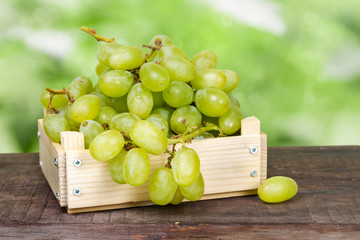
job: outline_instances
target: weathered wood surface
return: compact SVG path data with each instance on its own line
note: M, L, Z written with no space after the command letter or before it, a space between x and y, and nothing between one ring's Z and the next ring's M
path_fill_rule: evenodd
M90 213L68 214L65 209L59 206L44 177L38 164L38 154L0 154L0 239L360 239L360 146L340 146L336 147L268 147L268 177L279 175L289 176L296 180L299 186L299 194L288 202L277 204L265 204L256 196L250 196L182 203L178 206L152 206Z

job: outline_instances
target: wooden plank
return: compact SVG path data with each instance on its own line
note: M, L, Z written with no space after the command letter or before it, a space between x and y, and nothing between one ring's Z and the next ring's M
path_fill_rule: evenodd
M201 163L201 169L206 185L204 195L215 194L248 190L257 188L260 182L260 174L254 177L249 174L254 171L260 172L260 153L255 154L251 154L249 150L249 146L255 146L259 149L261 148L260 135L256 136L240 136L193 141L189 146L195 149L199 156ZM125 184L121 185L113 182L108 172L107 162L99 162L93 159L87 150L81 151L66 151L67 161L66 169L67 173L68 199L68 209L118 204L130 202L144 202L149 200L148 193L148 182L141 186L136 187ZM151 156L151 174L157 167L165 165L168 155L164 154L159 156ZM75 188L80 188L82 192L80 196L74 196L73 192ZM73 163L78 159L82 160L82 165L76 168Z

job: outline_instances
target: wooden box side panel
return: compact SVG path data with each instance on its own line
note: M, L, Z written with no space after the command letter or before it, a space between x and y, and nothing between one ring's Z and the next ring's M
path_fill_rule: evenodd
M194 148L200 157L201 165L201 171L204 177L205 185L205 193L203 199L207 199L209 195L219 194L235 192L252 189L256 189L260 182L260 174L252 177L250 172L255 171L260 172L260 151L255 154L251 154L249 149L254 146L261 149L261 139L260 135L255 136L241 136L210 139L195 141L187 146ZM148 182L141 186L136 187L125 184L121 185L114 182L109 175L107 162L99 162L93 159L87 149L80 151L67 151L66 154L67 159L66 163L68 194L68 207L69 209L128 203L144 202L149 201L148 190ZM167 154L157 156L151 155L151 174L158 166L164 166L167 161ZM80 158L82 163L80 167L75 167L73 162ZM81 194L77 196L73 194L75 189L81 189ZM232 196L238 195L234 193Z
M44 130L43 125L43 121L41 118L38 122L39 140L39 144L40 152L39 157L41 169L49 185L59 202L62 207L67 205L67 193L65 173L65 153L61 148L60 144L52 142ZM57 167L55 161L56 157Z

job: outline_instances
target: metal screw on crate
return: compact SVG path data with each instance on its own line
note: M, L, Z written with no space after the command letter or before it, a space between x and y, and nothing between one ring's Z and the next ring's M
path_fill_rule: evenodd
M38 130L37 135L37 137L40 138L40 132Z
M249 149L251 154L256 154L258 152L258 148L254 146L251 146Z
M60 196L59 191L58 193L57 191L55 196L58 201L60 198Z
M251 171L250 175L251 177L255 177L257 175L257 171L256 170L252 170L254 171Z
M82 161L80 159L76 159L75 161L74 159L73 165L76 167L80 167L82 165Z
M42 161L40 161L39 164L40 167L42 167Z
M54 164L57 168L58 164L58 160L56 156L54 159Z
M73 193L76 197L77 196L81 195L82 191L80 188L75 188L73 189Z

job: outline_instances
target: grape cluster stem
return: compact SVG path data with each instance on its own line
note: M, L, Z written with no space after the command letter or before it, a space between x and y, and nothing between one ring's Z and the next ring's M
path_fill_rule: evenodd
M109 43L114 42L115 42L115 38L106 38L101 36L97 34L95 29L91 29L87 27L83 26L80 29L85 32L89 34L94 37L97 41L101 41Z

